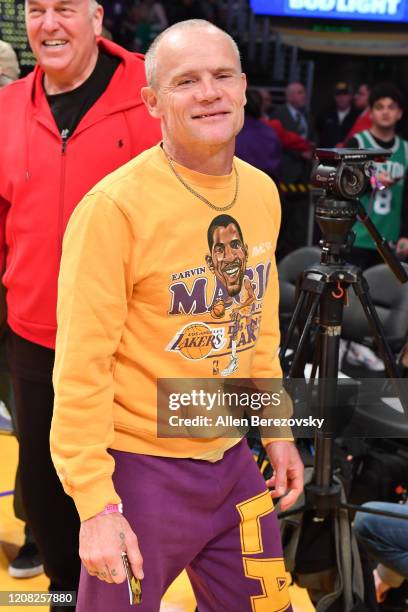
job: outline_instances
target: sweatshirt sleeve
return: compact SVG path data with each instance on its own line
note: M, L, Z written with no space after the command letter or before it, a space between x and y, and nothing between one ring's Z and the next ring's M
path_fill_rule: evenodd
M5 271L6 255L6 238L5 231L7 215L9 210L9 203L5 199L0 196L0 270L2 275Z
M85 197L71 217L64 240L60 274L57 314L58 327L54 373L55 404L51 430L51 452L56 470L65 490L74 500L81 520L85 520L101 511L107 504L121 502L111 481L115 462L107 451L114 438L113 415L114 392L113 377L116 350L119 344L127 314L127 305L133 289L131 226L125 214L105 195L98 192Z
M265 410L262 415L276 418L287 417L292 414L292 403L282 386L282 371L279 358L280 332L279 315L279 282L275 256L273 255L262 307L262 317L259 334L255 349L255 354L252 365L251 374L252 379L275 379L267 386L273 385L273 392L282 390L280 406L270 408L267 415ZM271 182L272 187L271 204L275 232L271 240L275 252L281 217L281 210L279 196L275 184ZM274 440L293 439L290 428L283 427L276 429L276 436L270 437L261 436L264 446ZM269 426L268 430L269 434L271 430ZM258 386L262 387L261 381Z

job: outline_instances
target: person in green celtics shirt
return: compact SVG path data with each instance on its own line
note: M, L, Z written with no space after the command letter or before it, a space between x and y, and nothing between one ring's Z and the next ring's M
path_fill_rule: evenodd
M403 101L402 96L398 89L391 82L378 85L372 91L369 98L369 105L372 122L371 128L358 133L346 143L347 147L368 149L379 148L391 151L391 155L386 161L376 164L377 168L376 178L386 188L372 192L371 188L361 197L361 201L381 235L392 244L398 244L398 251L402 252L408 240L405 236L403 203L404 181L408 164L408 142L399 137L396 133L396 126L403 113ZM348 261L364 269L383 262L379 254L371 237L362 222L358 221L352 226L356 237L351 253L347 257Z

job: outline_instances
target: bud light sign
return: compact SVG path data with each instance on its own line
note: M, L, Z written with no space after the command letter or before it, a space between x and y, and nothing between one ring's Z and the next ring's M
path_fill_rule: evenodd
M330 19L340 19L390 22L408 22L408 0L251 0L251 6L254 13L287 17L308 17Z

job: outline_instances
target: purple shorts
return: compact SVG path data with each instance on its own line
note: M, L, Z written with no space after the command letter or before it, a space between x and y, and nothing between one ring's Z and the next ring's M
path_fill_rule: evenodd
M196 597L199 612L274 612L291 611L278 522L271 498L245 439L224 454L223 459L215 463L199 460L156 457L118 451L110 451L115 460L114 485L124 504L124 514L137 536L144 561L141 605L129 606L126 582L118 585L109 584L89 575L82 566L78 597L77 612L118 612L133 610L143 612L159 612L162 596L176 577L186 568Z

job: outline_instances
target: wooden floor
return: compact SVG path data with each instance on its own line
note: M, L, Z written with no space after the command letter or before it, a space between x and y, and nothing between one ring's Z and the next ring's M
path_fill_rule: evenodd
M12 495L0 496L0 591L46 591L48 582L45 575L27 579L14 579L9 576L7 569L9 563L14 557L23 540L23 527L21 522L14 517L12 506ZM183 572L170 587L162 600L161 612L192 612L196 609L194 596L185 573ZM17 459L17 444L14 437L0 434L0 494L10 491L14 488L14 477ZM292 604L294 612L313 612L314 608L310 602L306 592L296 587L290 587ZM18 610L24 612L33 612L33 610L49 610L46 606L27 607L23 606L11 607L1 606L1 610Z

